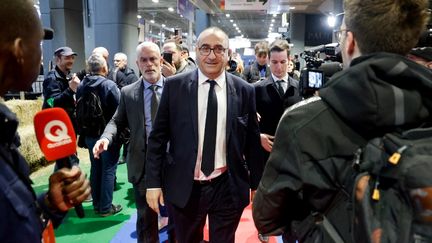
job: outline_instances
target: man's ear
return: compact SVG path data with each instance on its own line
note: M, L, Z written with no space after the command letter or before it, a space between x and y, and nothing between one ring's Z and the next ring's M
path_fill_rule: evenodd
M356 41L352 32L348 31L347 30L345 41L345 46L346 52L349 56L353 56L355 54L357 46Z
M18 63L22 64L24 61L23 41L22 39L23 38L16 38L13 44L12 48L12 52L16 59Z

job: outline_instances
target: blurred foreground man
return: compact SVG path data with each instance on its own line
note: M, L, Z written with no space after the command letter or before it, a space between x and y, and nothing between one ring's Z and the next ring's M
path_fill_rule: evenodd
M291 238L292 242L298 237L303 242L335 242L329 239L335 234L329 233L325 219L315 218L309 231L305 232L305 225L299 224L313 212L324 215L340 189L340 185L350 179L352 161L361 141L370 139L398 129L414 128L431 121L432 105L432 76L429 70L404 57L417 42L428 18L428 4L426 0L384 0L380 1L368 0L344 0L345 17L338 34L340 41L343 60L346 70L335 75L327 85L319 91L319 96L302 101L286 111L282 117L276 133L275 142L254 200L253 217L258 231L263 235L276 235L284 233ZM352 242L348 208L339 208L336 222L330 222L341 237L343 242Z
M89 181L85 179L85 174L76 167L70 169L62 168L50 176L48 192L37 197L32 187L32 183L29 177L29 166L18 150L20 143L17 132L18 122L17 117L4 104L0 104L0 167L0 238L2 242L41 242L42 234L47 224L48 220L52 220L54 226L58 226L68 210L72 207L82 202L90 193ZM33 1L27 0L2 0L0 4L0 21L3 25L0 31L0 96L4 95L8 90L12 89L25 91L29 89L33 81L37 79L41 58L40 43L44 35L38 15L33 5Z
M249 204L250 189L255 189L261 177L262 167L258 159L260 146L258 125L256 116L254 87L243 80L226 72L225 67L228 60L228 36L220 29L213 27L205 30L198 36L196 49L198 70L176 75L166 80L154 126L148 142L146 168L147 202L154 211L159 213L159 205L167 204L170 217L174 219L176 236L179 243L197 243L203 241L203 230L208 214L210 242L234 243L235 232L238 226L243 209ZM169 141L169 154L166 151Z

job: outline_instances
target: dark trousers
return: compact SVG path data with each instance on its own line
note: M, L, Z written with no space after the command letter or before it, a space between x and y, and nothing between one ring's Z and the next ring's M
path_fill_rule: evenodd
M137 210L137 220L136 224L137 240L138 243L159 243L158 222L158 217L157 213L152 210L148 205L146 201L146 193L145 180L143 179L138 183L133 185L134 192Z
M225 173L211 183L201 184L195 181L194 183L190 199L184 208L180 208L167 202L167 204L170 216L173 216L175 227L176 238L178 243L198 243L203 240L203 232L207 214L209 219L209 237L211 243L234 243L235 239L235 232L237 228L244 208L239 208L233 201L232 195L230 191L230 185L227 173Z

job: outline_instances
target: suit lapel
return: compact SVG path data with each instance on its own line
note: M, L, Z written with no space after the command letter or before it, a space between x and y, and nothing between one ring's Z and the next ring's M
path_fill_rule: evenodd
M236 89L232 77L226 73L227 94L227 108L226 129L226 135L227 145L229 144L231 129L232 127L231 122L232 122L234 118L234 114L238 114L239 113L235 110L238 106L236 105L238 101L238 98L236 93Z
M137 105L137 107L139 112L136 112L136 113L138 117L138 124L142 124L145 129L145 124L144 113L145 115L144 106L145 108L144 103L144 86L142 78L135 84L138 86L138 87L134 89L134 100L135 104L132 105ZM145 130L144 128L144 132L145 134Z
M190 115L193 126L194 137L197 144L198 142L198 99L197 95L198 89L198 71L196 71L191 74L188 86L189 102L190 100L189 106L190 104Z

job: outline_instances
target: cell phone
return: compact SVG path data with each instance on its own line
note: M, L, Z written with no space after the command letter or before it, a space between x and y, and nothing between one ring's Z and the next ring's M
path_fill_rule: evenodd
M177 36L182 37L182 30L179 28L175 28L174 31L174 35Z
M163 59L167 62L171 64L172 64L172 53L163 53Z

